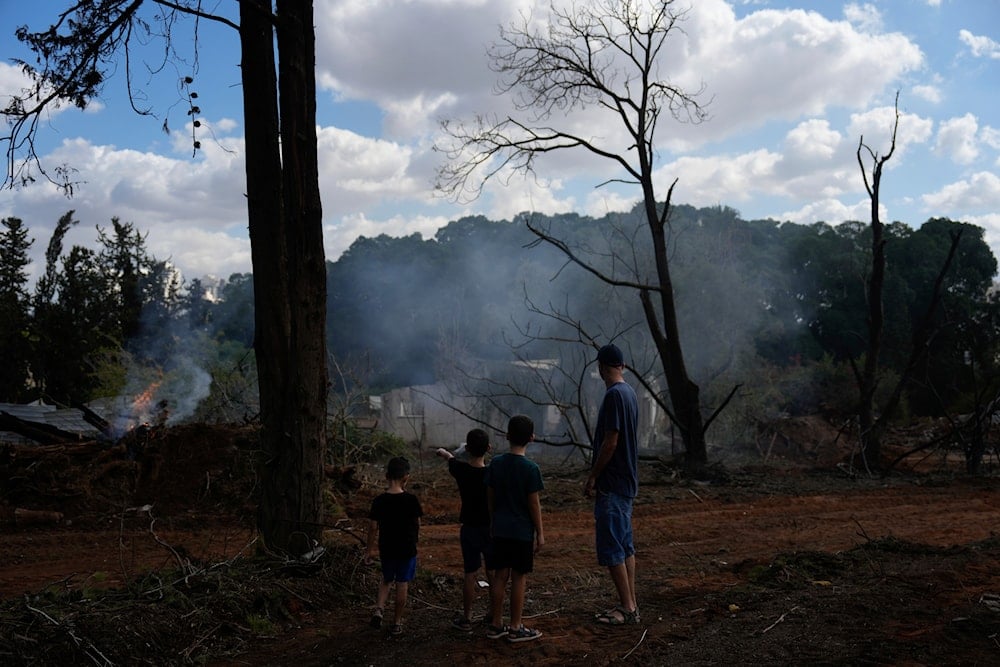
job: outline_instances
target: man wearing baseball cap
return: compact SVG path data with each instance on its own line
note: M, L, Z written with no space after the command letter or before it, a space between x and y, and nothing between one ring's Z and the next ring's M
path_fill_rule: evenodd
M608 625L638 624L640 619L635 588L635 551L632 526L632 505L638 490L638 402L634 389L624 381L624 358L621 350L612 343L599 349L597 360L599 373L607 388L599 411L594 434L592 467L583 492L588 497L595 496L595 539L598 563L608 569L619 599L619 605L595 615L596 622Z

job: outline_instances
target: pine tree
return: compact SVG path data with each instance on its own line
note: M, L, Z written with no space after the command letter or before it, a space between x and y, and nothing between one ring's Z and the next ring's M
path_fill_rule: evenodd
M21 219L12 217L0 221L3 229L0 233L0 347L4 352L4 363L0 365L0 400L8 402L19 402L25 398L28 387L29 331L30 306L27 288L28 280L27 267L30 263L28 252L33 242L28 236Z

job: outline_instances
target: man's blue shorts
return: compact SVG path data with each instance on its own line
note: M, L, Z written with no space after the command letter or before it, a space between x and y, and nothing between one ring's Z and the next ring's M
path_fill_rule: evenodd
M384 583L398 582L403 583L412 581L415 577L417 560L415 556L407 559L383 559L381 562L381 567Z
M485 570L495 570L492 540L489 525L475 526L463 524L460 529L460 541L465 573L473 573L478 571L482 563L485 562Z
M629 557L635 554L633 539L632 518L633 499L619 494L598 492L594 507L595 525L595 539L598 564L602 566L616 566L621 564Z

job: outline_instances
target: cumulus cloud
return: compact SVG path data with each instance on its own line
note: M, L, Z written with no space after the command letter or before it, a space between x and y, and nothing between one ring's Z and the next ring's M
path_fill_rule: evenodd
M501 220L510 220L520 213L528 211L549 215L575 211L577 207L576 199L564 191L564 182L559 179L524 178L510 174L509 178L503 175L487 184L485 192L488 209L486 215L492 219Z
M956 214L986 214L999 208L990 197L990 171L962 175L957 167L993 157L1000 141L989 111L959 100L953 79L945 80L932 72L917 33L897 29L898 19L880 3L855 1L839 9L824 3L801 3L821 10L767 8L775 3L697 0L664 50L658 76L693 92L704 87L710 119L698 126L661 118L656 145L655 183L662 198L673 181L679 178L673 201L698 205L738 205L750 217L775 217L810 222L868 218L867 203L855 155L859 138L882 155L888 150L895 110L891 94L901 89L901 113L895 156L887 168L906 170L909 182L952 183L920 199L919 190L910 196L937 214L948 205ZM549 0L331 0L316 4L319 147L327 258L334 259L358 237L417 233L430 237L438 227L467 213L507 220L524 211L600 214L630 209L640 195L636 188L615 183L626 175L613 163L578 150L553 153L539 158L536 180L506 173L487 185L478 201L458 204L435 195L433 181L443 156L432 149L441 119L471 119L475 114L504 114L514 109L509 95L495 95L496 73L489 69L486 47L497 39L499 25L508 25L523 13L542 27L549 12ZM165 144L138 149L119 139L75 140L76 134L47 156L50 164L66 161L87 181L72 202L42 186L0 197L0 215L26 211L50 225L69 208L75 208L90 231L114 214L148 231L157 257L170 258L191 278L212 266L211 274L249 270L241 125L230 118L203 119L202 150L192 159L190 126L170 134ZM550 120L617 152L627 152L630 144L618 120L595 106ZM958 37L970 54L995 59L998 49L994 40L964 31ZM0 92L17 90L24 82L16 68L0 63ZM938 158L932 180L925 162L933 148ZM926 114L946 114L935 135L935 119ZM887 202L891 209L906 202L903 197ZM993 201L993 209L968 207ZM35 235L48 241L43 227Z
M994 250L994 255L996 256L996 248L1000 247L1000 213L988 213L988 214L976 216L977 215L961 217L960 221L975 225L984 229L984 235L986 243Z
M883 106L860 113L852 114L847 131L854 141L861 140L878 155L885 156L891 148L893 130L896 120L896 108L889 106ZM900 159L913 145L927 143L933 131L933 121L914 114L900 112L896 138L895 162L889 162L890 168L899 165Z
M916 43L900 33L873 34L862 32L847 22L831 20L816 12L801 10L759 10L737 20L729 5L718 0L697 3L692 13L689 51L686 55L687 80L693 82L705 81L716 95L711 106L713 121L699 128L706 138L764 124L777 118L793 120L803 116L819 115L832 108L863 108L883 92L890 83L907 73L920 69L924 63L923 53Z
M864 4L850 3L844 6L844 15L846 20L863 32L872 33L882 30L883 26L882 16L878 9L872 4Z
M935 151L949 158L958 164L967 165L975 161L979 155L979 150L976 138L978 130L978 120L971 114L965 114L964 116L947 120L942 123L938 132L935 147Z
M363 213L358 213L344 216L335 222L324 224L324 238L325 254L328 260L334 260L350 247L353 242L362 236L373 238L383 234L394 237L402 237L418 233L425 239L432 238L438 229L446 225L453 218L447 217L398 215L383 219L373 219Z
M912 93L917 97L925 100L934 104L937 104L941 102L943 98L940 88L936 85L917 85L912 88Z
M923 195L922 200L926 208L935 215L955 215L963 211L982 211L989 212L1000 209L1000 178L997 174L990 172L977 172L966 179L949 184L937 191Z
M981 129L980 137L983 143L993 149L1000 149L1000 130L997 129L990 126L986 126Z
M987 36L976 35L964 29L959 31L959 39L967 46L974 57L984 57L992 59L1000 59L1000 44Z
M777 218L803 224L811 224L818 221L822 221L834 225L847 221L854 221L869 222L871 218L871 202L866 199L858 201L852 204L846 204L837 199L824 199L806 205L798 209L786 211ZM880 204L880 217L885 220L888 216L886 206Z

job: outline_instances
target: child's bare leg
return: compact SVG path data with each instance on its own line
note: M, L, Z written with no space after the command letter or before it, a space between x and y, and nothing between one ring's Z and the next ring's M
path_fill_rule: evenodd
M491 586L491 597L492 625L499 627L503 627L503 610L506 584L511 572L509 568L505 568L496 570L494 580Z
M403 615L407 600L408 588L408 582L396 582L394 617L394 624L399 625L402 621Z
M476 586L478 578L477 572L473 572L464 574L463 597L463 604L464 618L471 621L471 611L474 601L476 593Z
M511 576L510 615L510 627L514 629L521 627L524 602L525 601L526 585L527 575L514 571Z
M387 600L389 595L391 583L389 582L382 581L379 585L376 602L376 607L381 610L385 608Z

